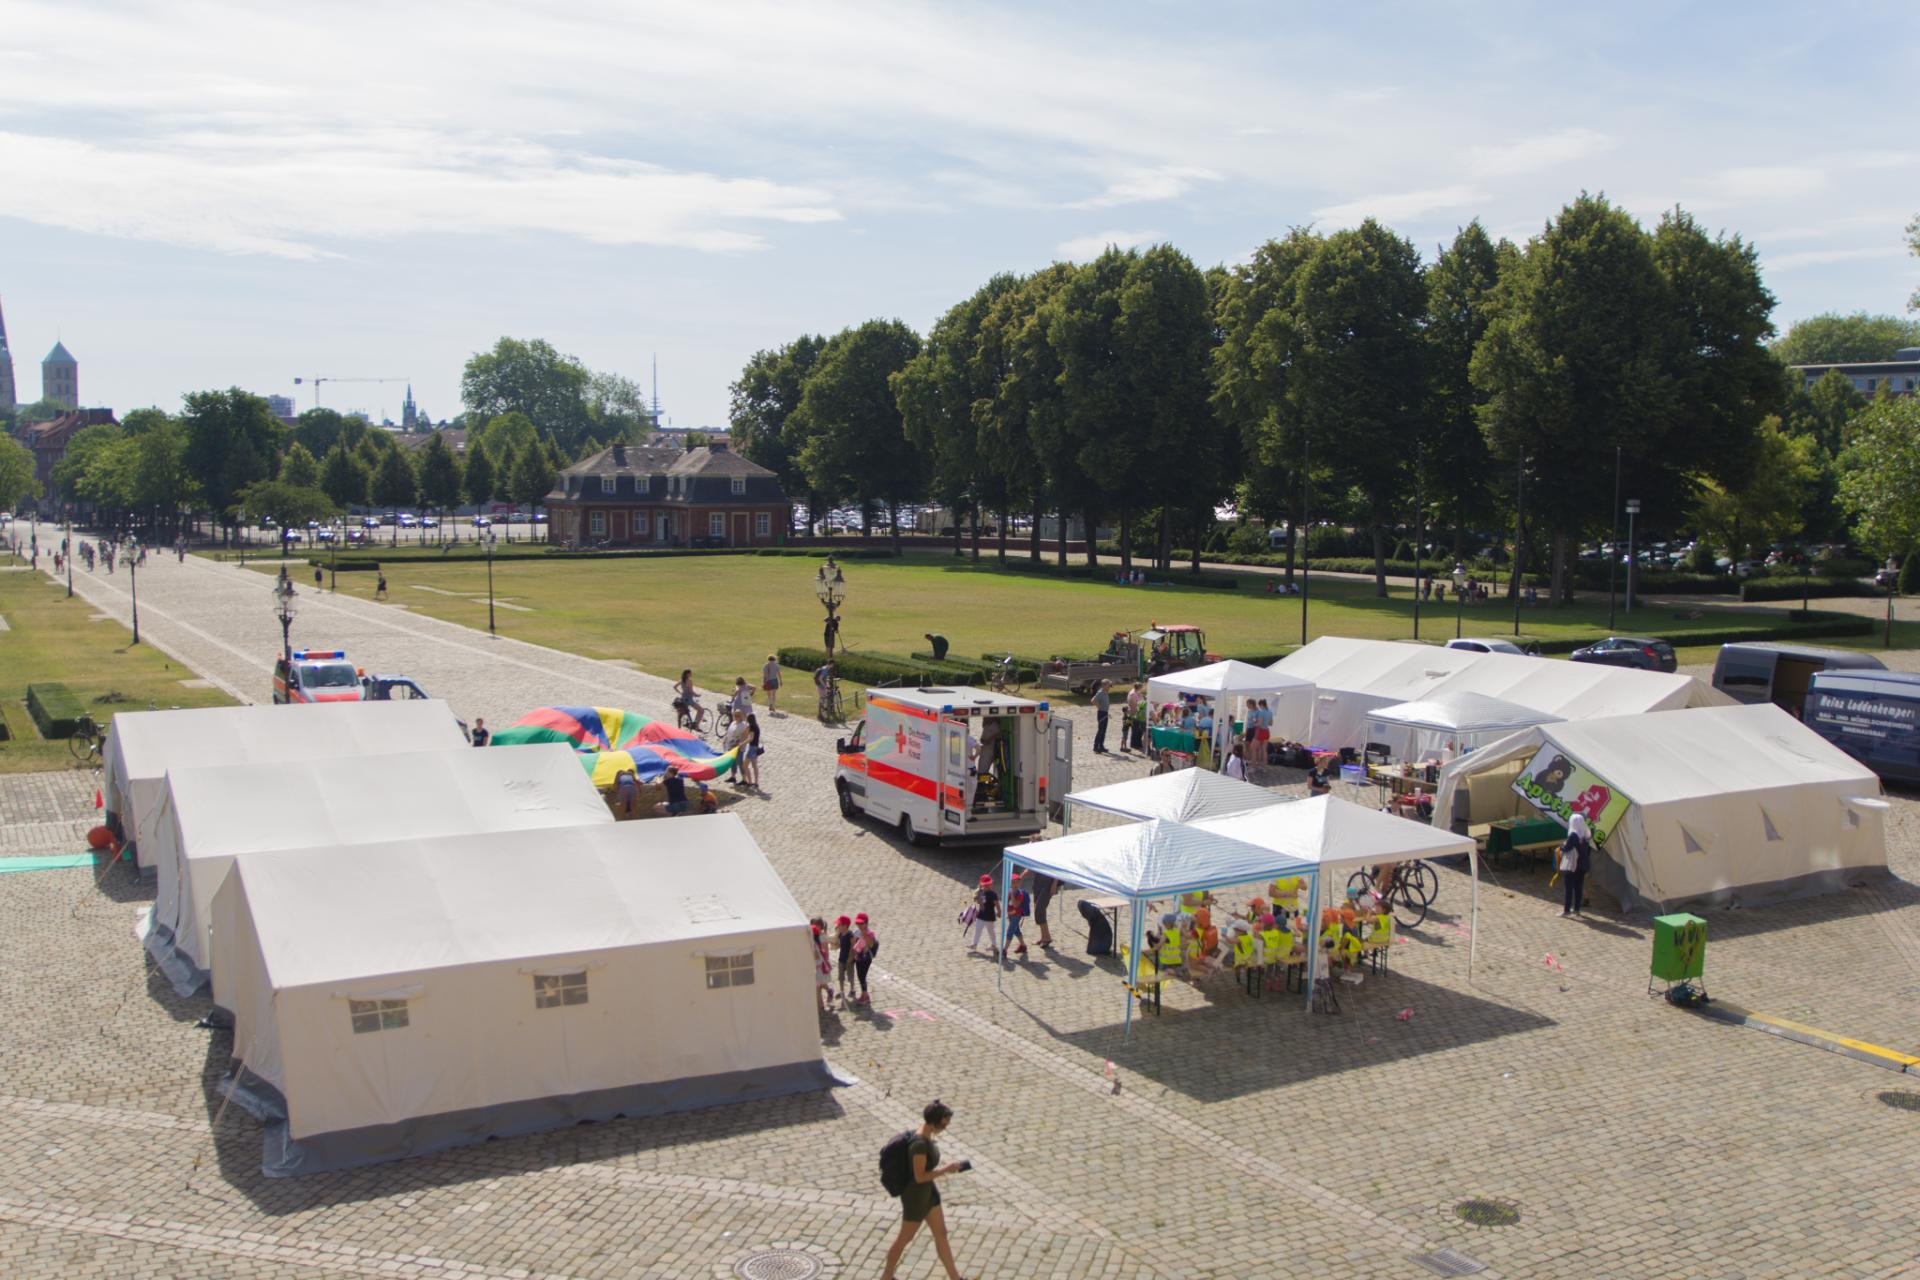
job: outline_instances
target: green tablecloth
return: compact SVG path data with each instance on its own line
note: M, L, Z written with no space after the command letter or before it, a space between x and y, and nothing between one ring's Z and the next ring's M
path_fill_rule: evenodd
M1150 746L1156 751L1168 748L1189 753L1197 752L1197 735L1177 728L1159 727L1149 727Z
M1516 819L1493 823L1488 835L1487 852L1491 855L1505 854L1517 848L1550 843L1558 844L1566 836L1566 829L1554 819L1542 817L1534 819Z

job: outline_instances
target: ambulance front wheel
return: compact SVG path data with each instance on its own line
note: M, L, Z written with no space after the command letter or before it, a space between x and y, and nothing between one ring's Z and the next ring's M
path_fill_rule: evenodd
M850 820L858 817L859 811L852 800L850 789L842 782L836 785L840 811L843 817Z

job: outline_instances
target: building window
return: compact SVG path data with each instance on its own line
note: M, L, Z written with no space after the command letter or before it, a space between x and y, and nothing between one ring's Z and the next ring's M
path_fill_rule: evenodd
M732 495L739 496L746 494L746 481L745 477L733 477L730 482L730 488Z
M362 1034L409 1027L408 1001L402 999L350 1000L348 1002L352 1032Z
M754 981L753 954L747 953L733 956L709 956L705 957L706 981L709 990L752 985Z
M726 532L726 518L724 513L715 512L709 514L709 534L717 537L724 537Z
M771 520L770 513L760 512L755 515L754 533L756 537L769 537L771 532Z
M606 533L606 514L602 511L596 510L589 513L589 530L591 535L604 537Z
M587 974L582 972L573 974L533 976L534 1007L538 1010L588 1004Z
M615 491L616 482L614 477L609 475L601 475L598 480L601 494L613 494Z
M632 517L634 536L644 536L648 533L649 523L648 512L635 512Z

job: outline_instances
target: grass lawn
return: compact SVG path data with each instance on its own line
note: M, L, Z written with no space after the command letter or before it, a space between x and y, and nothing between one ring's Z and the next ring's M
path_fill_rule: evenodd
M497 628L503 634L599 658L628 660L648 672L672 676L690 666L701 686L726 687L737 674L754 681L767 655L782 645L820 645L822 610L812 590L818 561L803 557L689 556L646 560L497 560L493 567ZM1006 650L1029 655L1097 653L1114 630L1140 628L1153 621L1193 623L1205 628L1210 650L1229 656L1272 655L1299 643L1300 601L1263 593L1264 580L1248 574L1238 592L1176 587L1134 587L997 572L939 555L892 561L849 561L842 638L852 650L900 654L925 649L924 632L941 632L961 657ZM394 559L385 564L390 602L483 630L487 624L487 565ZM1315 578L1310 604L1310 634L1410 639L1412 602L1405 587L1383 601L1366 581ZM1781 608L1708 609L1698 621L1679 618L1673 609L1642 606L1634 623L1682 644L1685 633L1780 618ZM1607 606L1523 609L1523 633L1531 638L1603 635ZM1513 611L1501 601L1465 609L1464 635L1508 635ZM1454 634L1454 609L1422 607L1422 637L1447 638ZM339 591L370 598L376 585L373 572L339 573ZM1920 643L1920 626L1904 624L1898 644ZM310 582L311 570L295 560L296 580ZM278 572L275 560L259 562L262 572Z
M0 774L66 768L74 763L66 742L43 740L23 701L28 683L63 682L99 722L106 722L115 710L226 705L233 701L217 689L184 687L180 682L196 677L148 645L130 646L128 628L113 621L91 621L96 609L79 596L68 600L63 589L35 572L0 572L0 614L8 628L0 633L0 710L10 734L0 745ZM0 556L0 564L17 563Z

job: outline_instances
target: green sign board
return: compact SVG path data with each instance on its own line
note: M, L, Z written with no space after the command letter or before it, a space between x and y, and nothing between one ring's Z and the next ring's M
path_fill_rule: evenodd
M1581 813L1586 819L1596 843L1603 844L1631 804L1631 800L1552 744L1542 747L1513 783L1513 789L1539 810L1567 826L1573 813Z

